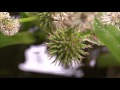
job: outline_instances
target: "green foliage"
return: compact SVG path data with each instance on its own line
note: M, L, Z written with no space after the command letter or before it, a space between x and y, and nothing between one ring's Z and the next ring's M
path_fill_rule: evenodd
M99 68L103 68L115 66L120 66L120 61L119 63L117 59L116 61L116 58L112 55L109 53L103 53L105 54L101 54L97 59L97 65Z
M102 42L103 42L105 46L109 49L113 56L120 62L120 30L118 30L115 26L109 25L104 25L100 23L98 19L95 19L94 26L94 31L97 36L101 41Z
M15 35L10 37L8 36L6 36L1 33L0 34L0 47L3 47L11 45L22 44L31 44L35 42L35 39L34 34L27 32L22 32L20 33L19 33Z

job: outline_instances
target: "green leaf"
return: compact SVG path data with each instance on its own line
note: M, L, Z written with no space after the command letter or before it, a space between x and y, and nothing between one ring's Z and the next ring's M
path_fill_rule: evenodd
M24 22L32 22L38 19L38 17L33 16L35 17L32 17L22 18L18 20L23 23Z
M19 12L19 13L22 19L23 18L28 16L23 12Z
M104 44L109 50L116 59L120 62L120 30L119 30L114 26L110 25L106 25L106 26L101 24L99 21L100 20L95 19L94 24L94 32L96 35L101 41L101 42L105 43Z
M23 13L29 17L30 16L32 16L32 13L30 12L25 12Z
M35 42L34 34L27 32L19 32L19 33L13 36L6 36L1 33L0 34L0 47L3 47L11 45L20 44L30 44Z
M97 65L99 68L103 68L115 66L120 66L120 62L117 61L115 57L114 57L109 53L104 54L100 55L97 59Z

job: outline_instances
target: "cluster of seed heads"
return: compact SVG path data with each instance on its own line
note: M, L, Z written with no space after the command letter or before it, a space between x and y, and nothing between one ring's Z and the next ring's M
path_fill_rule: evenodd
M13 16L12 18L8 12L0 12L0 30L4 35L11 36L17 33L20 29L20 25L19 20L14 18Z
M84 37L79 34L87 30L92 30L93 28L92 24L94 19L97 14L96 12L51 12L50 16L52 19L51 18L52 23L50 23L54 28L54 32L49 34L48 38L46 38L50 41L47 44L48 48L48 52L51 58L54 56L56 56L56 58L53 63L57 63L59 60L59 63L65 66L71 66L73 61L76 64L81 62L85 55L88 55L88 53L83 49L90 48L92 47L84 42L87 42L85 41L96 44L100 43L95 41L98 41L95 38L93 39L89 36ZM40 14L42 14L41 12Z
M115 26L119 29L120 29L120 12L102 12L99 18L102 23L107 25L111 24Z
M92 28L92 23L94 19L94 18L97 13L93 12L58 12L60 13L57 12L52 14L52 18L54 19L53 22L54 26L58 29L65 28L63 29L67 28L71 27L69 28L74 28L78 31L84 31L88 29L91 30Z

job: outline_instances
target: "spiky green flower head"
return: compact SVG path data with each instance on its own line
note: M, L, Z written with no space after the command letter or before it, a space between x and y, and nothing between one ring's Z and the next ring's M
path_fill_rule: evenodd
M53 30L54 28L52 22L53 20L51 16L54 12L33 12L33 15L37 16L38 18L39 25L41 29L48 32L49 31Z
M57 63L58 61L60 62L59 65L62 64L60 65L67 66L71 66L73 61L76 64L81 63L81 62L85 55L89 54L83 50L86 48L90 48L91 47L90 45L86 45L85 42L85 41L84 37L79 34L81 33L74 31L76 30L71 29L67 29L61 30L63 29L59 29L57 30L53 33L52 33L46 38L50 41L47 43L48 49L48 53L52 59L53 56L56 56L56 58L53 62L53 63Z

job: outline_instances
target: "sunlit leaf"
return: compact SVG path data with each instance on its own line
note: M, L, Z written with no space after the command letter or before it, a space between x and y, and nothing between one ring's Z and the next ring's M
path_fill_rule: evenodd
M101 24L97 19L95 19L94 26L94 31L96 35L101 41L101 42L105 43L104 44L109 50L116 59L120 62L120 30L119 30L115 27L111 25L106 25L106 26Z
M0 34L0 47L3 47L11 45L20 44L30 44L35 42L34 34L27 32L19 32L19 33L13 36L6 36L1 33Z
M97 65L99 68L103 68L115 66L120 66L120 62L117 61L115 57L114 57L109 53L104 54L100 55L97 59Z

